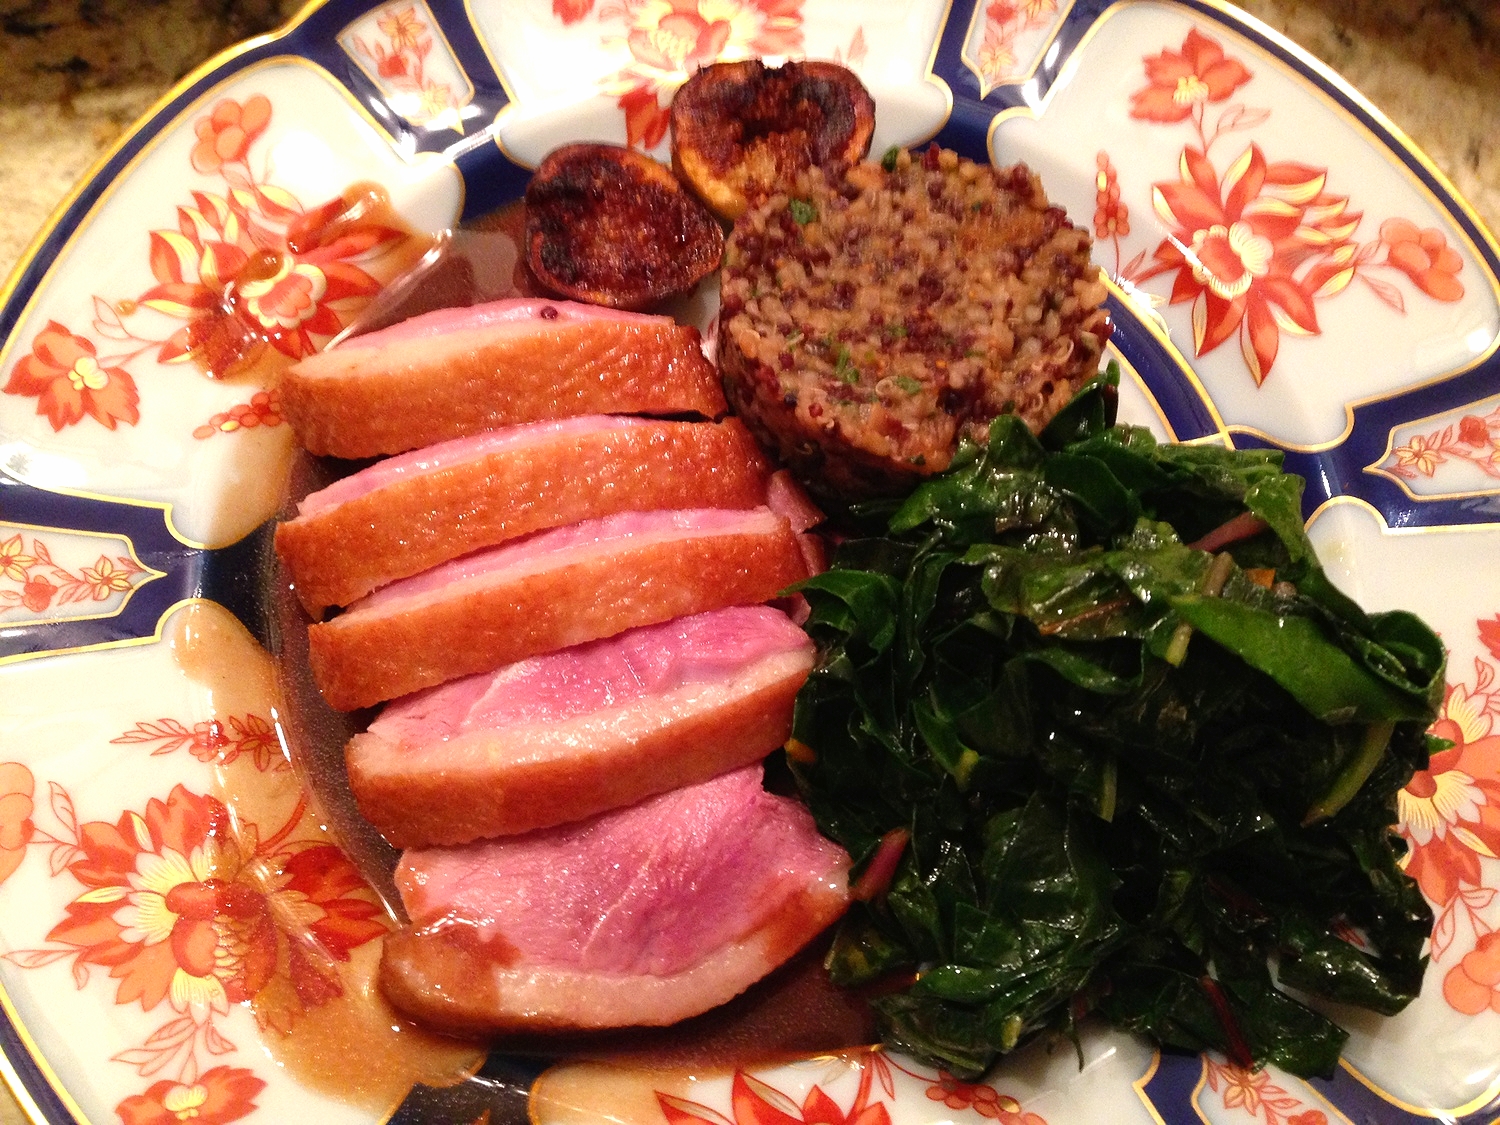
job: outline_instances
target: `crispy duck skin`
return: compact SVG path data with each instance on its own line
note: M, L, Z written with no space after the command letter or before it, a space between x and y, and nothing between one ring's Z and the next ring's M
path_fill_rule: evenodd
M766 464L753 438L737 419L699 423L591 416L554 422L532 423L440 444L380 462L304 499L298 517L277 527L275 546L303 606L316 617L329 605L347 605L375 589L467 553L535 532L623 511L697 507L750 508L767 502Z
M698 330L660 318L532 298L430 313L308 357L286 371L281 388L283 410L300 443L312 454L362 458L398 453L508 425L601 413L721 416L726 408L713 366L703 355Z
M393 702L346 750L350 784L363 815L396 847L458 844L576 821L758 761L784 743L790 732L794 698L813 666L812 642L783 613L762 605L722 609L649 626L455 681Z
M572 144L551 152L538 167L526 190L526 256L533 275L547 289L573 299L619 309L642 309L667 297L686 292L720 266L725 236L717 220L665 165L629 148L602 144Z
M532 656L688 614L766 601L807 574L798 543L785 518L765 509L738 511L692 509L615 515L541 533L516 542L466 556L381 589L329 621L309 628L309 661L314 679L331 707L349 711Z
M852 70L831 62L790 62L773 69L756 59L716 64L701 68L677 91L670 111L672 161L677 172L720 217L733 222L750 206L795 180L798 173L816 165L835 176L861 160L868 151L874 127L874 101Z

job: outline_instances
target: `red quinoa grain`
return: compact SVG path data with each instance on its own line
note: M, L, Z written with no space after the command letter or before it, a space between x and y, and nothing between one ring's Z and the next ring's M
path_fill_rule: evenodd
M1102 304L1106 290L1089 258L1091 238L1048 201L1037 177L1022 166L996 169L929 148L918 160L902 151L891 173L872 162L854 167L836 184L814 168L740 218L727 244L723 271L720 357L729 400L757 434L816 490L846 497L903 492L926 475L946 469L961 437L984 441L992 418L1013 411L1038 430L1097 369L1111 327Z

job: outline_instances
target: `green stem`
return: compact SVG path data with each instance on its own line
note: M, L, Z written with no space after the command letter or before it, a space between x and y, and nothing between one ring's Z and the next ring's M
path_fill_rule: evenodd
M1394 731L1394 721L1385 721L1368 724L1356 753L1345 763L1327 793L1309 809L1302 822L1304 827L1334 816L1352 800L1382 758Z
M1234 559L1226 552L1216 554L1200 588L1201 595L1208 597L1218 597L1233 571ZM1192 626L1184 621L1176 627L1163 658L1173 666L1180 666L1186 657L1189 642L1193 632Z

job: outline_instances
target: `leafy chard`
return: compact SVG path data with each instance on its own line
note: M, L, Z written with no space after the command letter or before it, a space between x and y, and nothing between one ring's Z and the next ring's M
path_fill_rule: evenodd
M1329 1072L1346 1038L1341 1028L1281 989L1392 1014L1420 987L1430 912L1400 865L1392 831L1396 791L1428 760L1427 728L1442 694L1444 652L1434 633L1409 613L1365 614L1327 580L1303 531L1300 479L1281 473L1276 452L1158 444L1145 429L1112 425L1113 370L1083 391L1039 436L1009 416L995 421L987 448L964 448L947 473L923 484L870 535L843 543L830 570L802 584L821 661L798 700L793 771L821 827L863 865L908 840L887 890L847 916L828 960L833 977L848 986L884 982L878 1007L888 1041L969 1077L1040 1030L1066 1030L1090 1011L1172 1047L1222 1050L1244 1065L1272 1062L1301 1075Z

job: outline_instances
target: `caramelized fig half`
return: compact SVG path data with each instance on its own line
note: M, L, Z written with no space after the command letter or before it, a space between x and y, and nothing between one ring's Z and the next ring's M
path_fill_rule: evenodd
M789 62L779 68L768 67L758 60L716 64L700 69L678 90L670 110L673 167L720 217L733 221L781 184L790 184L800 172L816 165L835 178L865 156L874 127L874 101L853 71L832 62Z
M640 310L666 297L687 291L720 265L725 237L718 222L663 164L628 148L601 144L576 144L562 147L545 157L527 188L525 242L528 265L541 285L562 296L619 309Z

